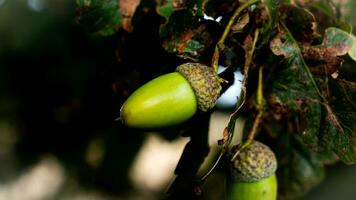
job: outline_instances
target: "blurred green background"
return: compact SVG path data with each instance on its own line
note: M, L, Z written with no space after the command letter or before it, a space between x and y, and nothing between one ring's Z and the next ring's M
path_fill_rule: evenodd
M137 25L137 29L130 35L122 33L106 38L100 38L88 35L75 24L75 2L68 0L0 0L0 200L93 199L157 199L165 190L172 178L172 173L184 146L188 139L176 137L174 133L170 137L140 133L126 129L116 121L121 104L128 94L139 85L165 70L169 72L170 68L149 70L156 66L165 66L172 62L179 62L175 57L166 54L160 47L157 32L160 21L158 16L148 13L147 18ZM352 200L356 199L356 166L347 166L340 164L329 168L325 182L302 199L333 199ZM206 199L215 199L213 195Z

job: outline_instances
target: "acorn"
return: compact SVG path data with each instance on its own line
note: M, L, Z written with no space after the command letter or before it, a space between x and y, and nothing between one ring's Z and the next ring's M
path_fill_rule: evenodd
M228 190L228 200L276 200L277 196L277 181L275 173L277 168L277 162L276 158L274 154L269 147L258 141L253 141L250 145L241 150L238 156L232 162L229 167L230 174L230 178Z
M150 81L139 88L125 101L120 110L120 119L127 127L146 129L166 127L179 124L189 119L196 113L198 109L204 112L208 111L214 107L221 90L220 79L214 70L207 66L197 63L186 63L177 67L175 72L162 75Z

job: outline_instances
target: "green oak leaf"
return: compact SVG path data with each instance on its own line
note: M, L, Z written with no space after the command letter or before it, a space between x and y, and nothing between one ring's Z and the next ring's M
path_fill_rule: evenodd
M257 46L260 47L268 42L271 36L271 32L272 30L275 26L278 21L279 14L279 10L280 0L262 0L262 5L265 9L268 16L268 20L267 23L265 23L261 29L262 39L261 43Z
M166 23L161 26L160 31L160 36L165 37L174 34L181 33L186 29L194 27L198 23L198 18L203 16L203 0L193 1L183 1L179 4L172 0L166 0L168 1L163 0L159 6L158 4L158 13L166 18Z
M193 1L180 1L169 0L165 1L161 1L158 5L157 10L160 15L166 18L166 23L160 26L160 35L162 39L162 45L165 50L171 53L175 53L179 55L179 56L193 58L199 57L199 52L206 47L206 41L209 41L209 33L203 34L206 29L205 25L199 22L199 18L203 17L203 0Z
M204 46L204 45L200 43L200 42L193 39L191 40L189 40L184 48L183 52L186 53L193 55L197 55L198 54L198 50L205 47Z
M356 23L354 19L355 19L356 15L355 8L356 10L356 1L350 0L348 0L346 5L345 5L347 12L346 10L345 18L348 22L352 23L352 24L355 28L356 24Z
M201 50L204 49L205 45L205 39L201 37L204 35L202 34L205 30L207 26L201 25L201 26L194 30L195 29L188 29L178 34L173 35L170 37L164 39L162 45L166 51L178 54L179 56L186 57L184 56L193 57L198 57Z
M317 20L318 22L318 26L317 28L323 33L325 29L329 27L336 27L341 29L349 33L351 32L352 28L351 24L341 20L336 15L336 14L334 10L335 5L330 1L312 1L305 4L305 8L306 8L311 11Z
M304 60L297 42L287 28L283 27L280 32L270 43L270 48L275 55L284 55L287 66L276 75L271 87L271 94L274 98L275 102L287 107L293 112L298 113L301 119L301 127L302 129L300 134L305 144L310 148L315 151L321 152L327 150L331 150L335 152L343 162L350 164L356 162L356 128L354 124L355 120L355 89L354 84L338 84L339 88L330 91L334 92L333 97L340 97L345 102L342 106L338 106L340 102L336 101L326 102L326 99L321 92L314 78ZM339 41L344 41L344 34L338 35L331 31L330 34L327 34L323 43L328 48L335 48L336 55L343 54L349 50L342 45L346 44ZM343 93L336 94L341 91L347 91Z
M296 41L309 44L312 43L316 36L316 25L317 23L315 18L313 14L309 11L307 9L290 4L282 4L279 9L281 13L281 20L285 25L288 29L291 34L292 34Z
M278 19L279 12L278 11L280 3L280 0L262 0L262 3L265 4L268 14L270 21L269 19L268 25L269 27L273 27L277 21Z
M294 134L284 134L280 140L280 144L277 145L277 149L275 150L278 161L278 170L277 172L279 184L279 194L280 199L294 199L298 198L302 196L320 183L324 178L325 174L325 170L322 162L319 160L318 155L308 149L303 143L299 136Z
M318 136L320 120L321 120L320 100L318 92L314 89L313 80L308 75L306 71L308 68L305 63L298 45L290 34L287 29L285 32L280 32L271 42L271 49L274 54L279 55L283 55L287 61L287 67L277 74L271 86L271 93L275 102L273 103L281 104L282 106L286 106L293 111L301 113L301 122L303 130L300 130L305 143L316 149L318 148Z
M180 8L174 5L174 0L162 0L158 3L157 8L157 13L162 16L168 19L173 12L177 9L179 9Z
M76 22L82 26L87 32L104 36L113 35L121 25L122 21L122 17L119 8L117 0L76 0L77 6Z
M351 49L353 45L353 40L350 34L340 29L333 27L331 27L325 30L325 35L322 44L328 51L333 53L334 56L341 56L347 54Z
M331 75L338 72L343 62L343 59L339 57L344 55L351 51L353 44L353 40L350 34L338 28L332 27L328 27L325 31L324 37L322 43L318 45L311 46L307 45L303 45L302 52L304 58L311 68L315 74L322 75Z
M330 90L332 97L330 104L331 106L326 108L325 127L323 131L323 141L329 148L333 149L343 162L348 164L352 164L356 163L356 95L356 83L351 82L343 80L330 80Z
M158 14L168 19L171 15L173 12L181 10L185 10L193 13L193 15L203 16L203 14L204 0L191 1L183 0L160 0L157 4L157 5L156 9Z

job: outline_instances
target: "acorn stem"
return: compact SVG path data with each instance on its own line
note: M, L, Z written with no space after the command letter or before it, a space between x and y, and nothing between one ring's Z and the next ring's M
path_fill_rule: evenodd
M247 82L248 78L248 73L250 68L251 62L252 64L253 52L254 54L256 44L259 37L259 33L260 33L258 28L256 28L254 34L254 36L251 50L246 52L246 56L244 67L244 78L242 84L242 85L246 87Z
M261 65L259 69L258 85L257 94L257 98L256 98L258 106L259 106L259 110L261 110L261 107L264 107L265 101L264 103L263 90L263 66Z
M243 149L250 145L252 141L253 140L248 140L245 142L240 144L238 148L230 160L232 162L233 162Z
M235 153L231 159L232 162L237 156L238 156L242 149L243 149L246 147L253 141L258 130L259 124L261 123L264 111L265 105L265 100L263 96L263 66L260 66L259 71L258 83L257 94L256 99L258 108L258 113L254 121L251 129L247 135L246 141L241 144L238 149Z
M235 111L231 115L227 126L228 132L228 136L226 142L224 145L225 150L230 144L231 140L233 136L235 124L236 120L238 119L240 115L240 111L243 105L244 105L246 93L246 88L248 77L248 71L249 71L252 60L252 56L254 52L256 43L258 39L259 35L259 31L258 27L255 31L253 43L251 50L248 52L246 52L246 56L247 58L245 62L244 69L244 78L242 83L242 87L240 99L237 104L238 105ZM258 88L261 88L260 91L262 91L262 87L263 78L262 69L259 75L259 79ZM249 140L253 140L254 136L252 134L250 138L248 136ZM237 153L232 157L235 157L239 154ZM260 117L257 118L262 118L262 112ZM245 145L240 146L245 148ZM263 96L262 92L259 94ZM259 124L259 122L257 123L255 124ZM258 93L257 96L259 96Z
M211 64L213 69L217 72L218 70L218 63L220 55L220 50L221 50L228 35L232 26L236 20L236 19L241 13L243 11L250 6L258 2L260 0L248 0L248 1L239 6L235 11L232 17L230 18L228 23L224 30L223 34L222 35L217 43L215 47L214 53L212 57L212 61Z
M256 102L257 100L258 112L258 113L255 119L252 127L251 130L247 136L247 140L253 140L255 136L258 129L258 127L262 119L265 107L265 100L263 96L263 66L260 66L259 71L258 84Z
M253 45L250 51L245 53L250 54L249 59L246 59L244 67L244 78L242 83L241 94L239 99L236 104L236 108L234 112L230 116L227 126L224 130L223 139L218 141L219 144L222 140L222 148L217 159L211 168L205 175L201 176L200 182L204 182L207 179L217 166L221 159L227 152L232 139L235 127L236 120L240 117L240 111L243 106L245 102L246 92L246 86L248 78L248 73L252 60L252 58L259 35L259 29L257 28L254 35ZM258 1L254 0L252 1L248 1L243 5L246 5L243 9L238 12L239 13L245 8ZM259 87L262 88L262 71L261 73L261 81L259 81ZM241 150L245 147L248 146L249 142L247 142L246 145L242 145L243 148L239 149ZM214 55L218 55L219 51L216 52L216 48L214 54ZM215 61L213 56L213 62L216 61L216 67L218 59ZM251 133L251 142L254 137ZM256 124L256 130L259 123L259 121ZM235 154L234 157L238 156L238 153ZM258 120L262 117L262 112L261 115ZM239 10L242 6L237 9ZM225 40L220 40L223 41Z

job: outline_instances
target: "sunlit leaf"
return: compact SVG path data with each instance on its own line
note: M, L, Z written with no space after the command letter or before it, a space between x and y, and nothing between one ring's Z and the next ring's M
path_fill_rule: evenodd
M352 59L356 61L356 37L353 35L351 35L353 42L353 43L352 47L348 53L348 54Z
M325 34L322 45L336 56L339 56L344 55L350 51L353 44L353 41L350 34L337 28L331 27L327 29L326 28Z
M319 75L326 75L328 76L338 72L342 64L343 59L338 56L344 55L349 52L351 48L353 43L351 35L344 31L340 29L333 27L329 27L331 28L326 29L322 43L319 45L310 46L308 45L304 45L302 51L303 56L312 69L313 73Z

